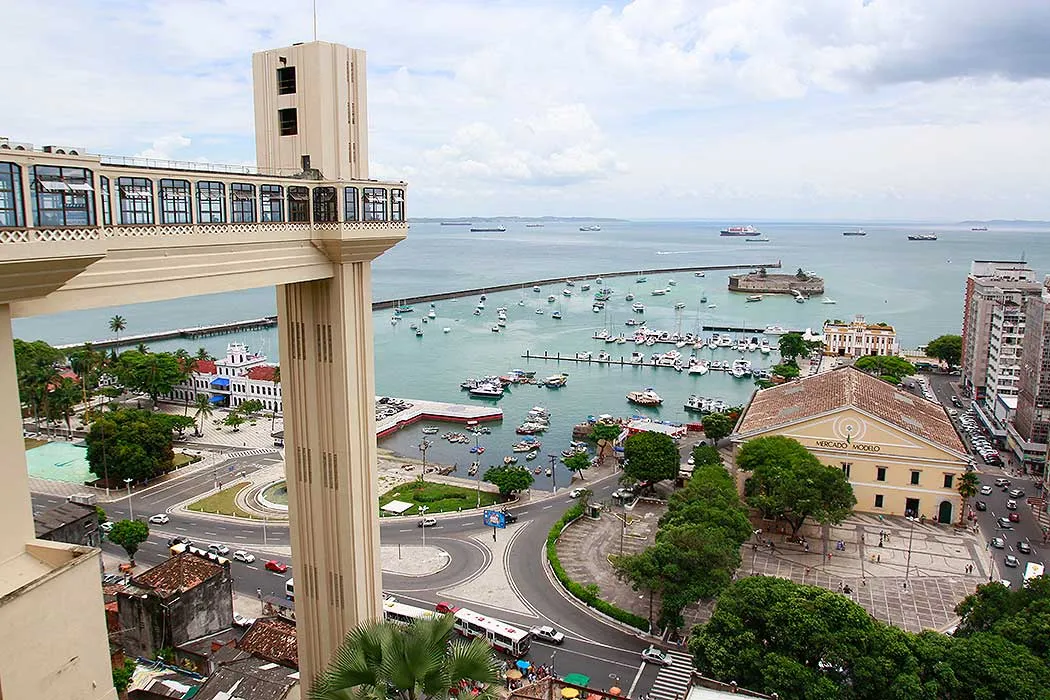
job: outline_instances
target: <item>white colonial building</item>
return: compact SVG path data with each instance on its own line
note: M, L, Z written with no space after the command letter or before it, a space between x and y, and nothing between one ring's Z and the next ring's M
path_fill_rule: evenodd
M171 394L172 400L194 402L198 394L207 394L214 405L234 408L248 400L255 399L261 401L265 410L283 414L280 385L277 374L278 366L267 363L266 356L249 352L248 347L240 343L232 343L228 345L226 357L212 361L196 361L196 370L191 380L176 387Z
M866 323L863 316L857 315L851 323L837 322L829 322L824 325L825 353L836 356L857 358L870 355L898 355L900 350L895 330L892 326L883 323L875 324Z

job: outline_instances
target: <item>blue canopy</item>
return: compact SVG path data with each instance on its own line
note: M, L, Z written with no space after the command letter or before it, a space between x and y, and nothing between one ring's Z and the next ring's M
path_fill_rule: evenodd
M228 387L230 382L228 378L222 377L218 377L211 380L211 385L215 386L219 386Z
M215 404L221 403L226 397L219 395L214 395L209 398L209 402Z

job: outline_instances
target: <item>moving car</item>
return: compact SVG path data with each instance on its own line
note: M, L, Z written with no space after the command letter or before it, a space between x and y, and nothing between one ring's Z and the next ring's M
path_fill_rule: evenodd
M1020 489L1014 489L1009 492L1009 496L1014 499L1019 499L1024 497L1024 492Z
M255 556L247 551L242 550L238 550L233 553L233 560L247 563L251 563L255 561Z
M509 524L517 521L518 517L506 508L500 510L504 517L505 523Z
M991 539L991 546L995 548L1001 549L1005 548L1005 540L998 537L996 537Z
M187 547L192 546L192 542L187 537L181 536L176 536L168 540L168 546L170 547L181 544Z
M582 488L576 488L569 492L569 498L576 499L581 497L586 490Z
M1019 562L1017 558L1013 555L1006 555L1004 559L1004 564L1008 567L1015 568L1019 566Z
M541 626L530 629L530 631L534 638L555 644L561 644L564 640L564 634L549 626Z
M113 529L114 523L111 521L107 521L100 524L100 530L104 533L109 533Z
M288 571L288 566L285 564L276 560L268 560L263 567L268 571L277 572L275 573L283 574Z
M1008 486L1010 483L1008 479L1004 478L997 478L994 483L996 487Z
M1019 552L1026 555L1030 555L1032 552L1032 548L1029 542L1022 540L1018 542L1017 548Z
M451 603L444 601L440 601L442 602L437 603L435 607L436 612L443 614L452 614L459 610L459 606L456 606Z
M1009 517L1009 522L1014 523L1018 523L1020 519L1020 514L1015 511L1009 514L1008 519Z
M422 528L431 527L437 525L437 520L433 517L424 517L418 521L417 526Z
M170 522L170 517L166 514L156 514L148 518L148 522L152 524L166 524Z
M230 551L229 547L223 544L211 544L208 548L209 551L224 556L228 555Z
M987 503L984 501L979 501L976 501L975 505L977 510L980 511L986 511L987 509Z
M1007 510L1015 510L1017 509L1017 505L1016 501L1011 499L1007 501L1006 506Z
M990 495L992 492L992 487L988 485L983 485L980 490L981 495Z
M665 666L671 665L672 661L670 656L664 651L652 645L651 645L641 652L641 657L643 662L647 662Z
M1013 524L1011 520L1006 517L1001 517L997 520L997 524L1000 528L1012 530L1013 528Z

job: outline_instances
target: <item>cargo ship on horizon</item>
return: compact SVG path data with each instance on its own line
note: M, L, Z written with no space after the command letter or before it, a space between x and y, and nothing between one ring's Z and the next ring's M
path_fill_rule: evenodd
M761 234L761 231L750 225L745 226L734 226L725 228L720 231L720 236L757 236Z

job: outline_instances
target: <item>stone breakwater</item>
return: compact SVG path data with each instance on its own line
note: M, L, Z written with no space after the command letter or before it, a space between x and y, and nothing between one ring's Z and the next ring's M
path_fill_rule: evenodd
M792 294L796 291L807 296L820 295L824 293L824 279L816 276L808 276L804 279L793 275L753 272L749 273L729 276L728 291L758 294Z

